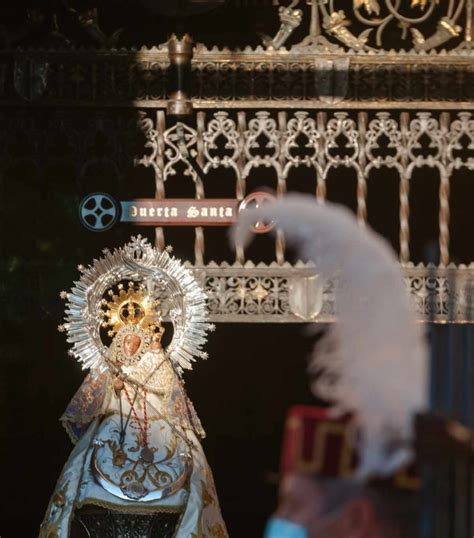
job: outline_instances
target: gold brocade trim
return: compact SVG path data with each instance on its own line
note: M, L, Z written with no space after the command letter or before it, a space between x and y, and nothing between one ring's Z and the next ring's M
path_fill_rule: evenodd
M198 526L195 532L190 535L190 538L208 538L212 536L214 538L229 538L225 527L218 522L214 523L206 522L206 529L204 529L204 512L208 509L214 508L220 515L220 510L217 497L217 494L212 474L209 467L207 467L205 480L201 480L201 487L203 504L198 516Z
M61 419L60 421L68 436L73 445L75 445L78 441L78 439L73 436L72 430L67 420L63 420Z
M103 411L99 410L96 414L92 415L84 420L81 420L69 414L65 413L59 419L60 423L67 422L71 422L75 424L85 425L89 424L96 418L101 416Z
M145 515L151 512L160 513L181 513L185 510L185 505L177 506L136 506L131 507L126 505L119 505L92 498L85 498L84 500L74 502L74 510L79 509L89 505L98 506L105 509L109 509L115 512L119 512L132 513L138 515L142 514Z
M339 435L342 439L342 446L338 464L338 476L347 478L353 476L354 472L352 460L353 456L353 447L352 442L354 433L349 425L342 423L323 423L319 424L314 433L314 440L312 460L308 461L303 458L303 437L300 433L304 422L298 417L292 417L290 427L295 430L301 430L297 436L298 442L295 452L298 469L304 472L315 473L320 473L324 468L327 449L327 445L326 440L329 435ZM413 474L408 469L404 469L393 476L393 483L395 487L402 489L415 491L421 489L421 481L419 477Z
M203 530L203 511L201 511L199 517L199 528L197 529L197 533L192 533L189 538L208 538L211 536L214 538L229 538L227 532L223 526L219 523L209 524L207 526L207 530Z
M82 435L78 438L75 438L69 421L66 417L65 419L61 418L60 421L67 434L73 445L76 445L82 437L87 432L88 428L84 431ZM98 416L93 417L89 423L88 423L88 427L89 427L99 416L101 420L99 413ZM87 423L84 423L84 425L87 425Z
M342 445L340 457L338 463L339 476L347 477L353 475L352 464L352 448L351 441L353 437L352 433L346 424L336 423L320 423L316 429L314 435L314 446L313 459L310 461L305 461L303 454L303 442L302 435L298 435L297 460L298 467L301 471L315 473L321 472L324 467L326 455L326 441L329 435L340 436L342 439ZM302 427L302 422L297 419L298 423L293 425L294 429Z

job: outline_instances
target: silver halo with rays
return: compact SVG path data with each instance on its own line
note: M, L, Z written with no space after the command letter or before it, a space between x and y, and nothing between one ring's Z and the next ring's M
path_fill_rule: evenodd
M166 250L160 251L139 235L131 238L131 242L111 252L105 249L103 258L97 259L87 268L79 267L82 272L80 280L75 282L70 292L61 292L61 297L68 300L65 312L65 322L59 329L67 333L67 341L73 345L69 353L81 363L84 369L89 368L99 371L108 370L107 359L109 349L102 341L100 334L102 320L100 316L101 304L105 292L122 281L127 280L145 283L149 293L160 299L167 309L167 316L174 329L173 339L166 350L177 371L181 373L183 369L191 369L195 357L207 357L201 348L207 340L207 331L213 327L208 321L206 296L189 269L184 266L180 260L170 256Z

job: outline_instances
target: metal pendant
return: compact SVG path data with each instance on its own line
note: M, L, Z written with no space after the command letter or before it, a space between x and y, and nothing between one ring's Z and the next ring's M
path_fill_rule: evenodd
M140 455L144 462L148 463L152 463L154 459L154 454L152 450L147 446L145 446L141 451Z

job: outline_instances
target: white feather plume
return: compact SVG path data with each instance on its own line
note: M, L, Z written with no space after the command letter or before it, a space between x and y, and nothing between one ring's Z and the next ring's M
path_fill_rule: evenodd
M330 396L340 410L354 412L360 431L360 462L357 473L360 478L390 475L413 459L413 414L424 410L427 405L428 354L425 340L412 312L398 261L388 243L369 228L359 226L354 216L348 209L330 203L318 204L311 196L289 195L278 203L242 213L234 230L234 241L244 246L251 238L250 225L259 220L274 220L277 228L282 230L288 243L294 244L302 257L315 263L318 272L325 278L337 276L340 283L336 290L336 305L338 322L331 327L323 342L316 346L310 368L325 369L331 373L332 384L324 386L325 397ZM313 390L322 389L316 385Z

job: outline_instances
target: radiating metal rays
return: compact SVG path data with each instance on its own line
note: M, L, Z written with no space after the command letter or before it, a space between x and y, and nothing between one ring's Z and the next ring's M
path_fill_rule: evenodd
M206 341L206 333L210 328L205 294L189 269L178 260L170 256L166 250L160 251L152 247L147 240L138 235L128 244L112 252L106 251L103 257L96 260L87 268L80 266L82 274L69 293L60 293L67 300L65 322L59 329L67 332L67 341L73 345L69 353L81 362L84 368L90 368L102 371L107 369L108 348L102 341L100 331L102 319L99 315L101 311L105 292L122 281L127 280L143 283L148 291L154 289L159 296L157 297L166 308L168 319L172 322L174 329L173 338L167 350L178 371L190 368L195 358L205 356L202 348Z

